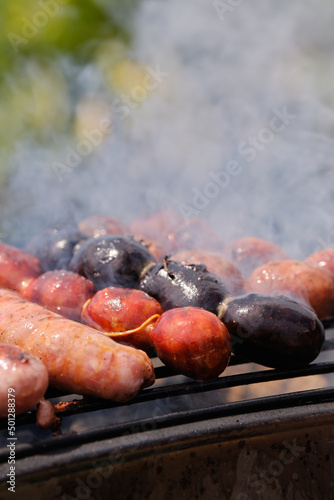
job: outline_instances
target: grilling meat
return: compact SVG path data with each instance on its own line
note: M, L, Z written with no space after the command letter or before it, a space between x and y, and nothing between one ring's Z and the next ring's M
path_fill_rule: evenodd
M235 240L228 245L224 250L224 256L235 264L241 271L246 280L256 268L270 261L277 260L284 260L288 259L288 255L278 246L271 242L259 238L251 237L243 237Z
M159 301L164 311L174 308L191 306L196 307L200 307L216 314L220 303L229 295L229 293L221 280L214 275L208 272L204 265L184 265L178 262L164 259L163 262L156 264L153 268L149 269L140 282L140 289L144 291Z
M169 242L174 252L185 250L190 250L194 249L201 250L212 250L220 252L223 247L223 242L221 238L214 229L200 219L191 219L175 228L168 236Z
M110 286L120 286L137 289L140 277L146 267L155 263L155 260L146 247L131 237L113 236L107 236L98 238L90 238L82 244L73 257L69 267L71 271L76 272L88 278L100 289Z
M78 225L79 230L91 237L99 237L109 235L125 235L129 234L129 231L125 225L119 220L113 217L106 215L97 214L88 217L81 221Z
M30 281L38 276L42 273L42 268L38 259L34 256L15 247L0 242L0 286L16 290L20 292L30 283Z
M120 401L126 401L136 395L141 388L151 385L154 381L154 371L152 363L146 354L142 351L126 346L117 343L89 327L62 317L57 314L47 310L39 305L28 302L16 292L0 289L0 342L16 345L39 357L48 369L50 384L55 387L76 394L82 394Z
M307 258L305 262L316 267L323 269L330 273L334 280L334 248L325 248L314 253ZM334 306L333 309L334 312Z
M150 216L136 219L132 223L130 227L132 234L141 236L148 239L157 240L163 247L166 253L171 251L169 236L175 229L183 224L183 220L179 214L170 210L161 210Z
M158 262L162 260L166 255L166 251L164 247L157 240L149 239L143 236L139 235L134 235L134 239L139 242L146 247L151 254L154 258L156 262Z
M256 269L245 284L245 292L253 292L274 295L280 294L284 295L313 308L320 320L324 319L333 313L334 295L334 279L327 271L316 267L304 262L289 260L285 261L280 261L270 262Z
M191 307L172 309L163 313L156 323L151 334L154 347L160 359L168 366L180 373L200 381L215 379L223 372L227 365L231 354L231 342L229 332L217 316L203 309Z
M77 227L70 225L63 225L46 229L32 238L26 247L26 251L36 256L39 260L41 264L43 272L56 269L68 269L69 262L72 258L75 247L87 238L87 235L79 231Z
M48 386L49 379L47 369L41 360L16 345L8 345L5 343L0 343L0 417L8 417L8 413L17 415L30 409L36 405L44 395Z
M26 289L22 291L22 295L31 301L37 303L46 307L50 310L58 313L70 319L80 321L81 317L82 309L86 301L92 297L96 290L94 284L86 278L76 273L65 270L55 270L44 273L34 280L30 282Z
M240 270L230 261L221 256L220 254L212 252L197 250L186 250L177 253L171 256L171 260L175 260L187 265L191 264L200 265L205 265L208 271L220 278L228 290L233 295L237 295L241 293L243 288L243 279Z
M323 325L314 313L308 308L284 296L269 296L254 293L228 300L225 308L222 312L221 318L232 337L232 351L249 360L266 366L278 368L293 368L306 365L315 359L319 354L325 338Z
M116 287L108 287L96 293L93 298L87 301L83 309L82 316L82 320L90 326L105 332L112 332L113 339L139 348L149 352L152 347L152 341L150 335L154 325L154 321L163 312L159 302L142 291L138 290ZM129 333L130 330L134 332Z

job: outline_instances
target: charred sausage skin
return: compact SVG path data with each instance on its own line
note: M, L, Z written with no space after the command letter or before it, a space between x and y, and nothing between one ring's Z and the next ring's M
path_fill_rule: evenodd
M10 290L0 289L0 342L16 345L39 357L47 368L51 385L58 388L78 394L84 394L119 401L126 401L135 396L142 387L151 385L154 381L154 370L151 362L145 352L126 346L120 345L89 327L64 318L36 304L30 303L18 294Z

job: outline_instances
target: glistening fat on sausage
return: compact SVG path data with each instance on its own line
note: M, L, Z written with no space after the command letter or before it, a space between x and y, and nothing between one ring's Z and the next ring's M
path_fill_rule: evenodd
M117 343L91 328L71 320L66 319L36 304L28 302L17 293L6 289L0 289L0 342L18 345L41 359L47 368L51 385L58 388L78 394L82 394L120 401L127 401L137 394L141 388L151 385L155 380L153 366L148 356L143 351Z
M0 418L7 417L9 413L19 414L28 410L37 404L45 394L49 382L47 370L41 360L29 353L14 345L0 344Z

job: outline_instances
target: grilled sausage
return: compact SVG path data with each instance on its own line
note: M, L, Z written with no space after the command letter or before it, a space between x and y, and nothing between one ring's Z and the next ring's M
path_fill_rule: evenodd
M211 227L200 219L191 219L178 227L167 236L174 251L191 250L191 249L210 250L220 252L223 247L223 241L219 234Z
M273 243L256 237L242 237L231 242L224 250L224 256L233 262L241 271L246 280L256 268L270 261L288 259L287 254L280 247Z
M16 290L20 292L27 286L30 281L38 276L42 273L42 269L39 260L34 256L13 246L2 243L0 243L0 286Z
M176 230L174 229L183 223L183 220L178 213L166 209L157 212L151 216L135 219L130 226L131 233L135 235L141 235L146 238L159 241L167 254L170 250L169 234Z
M99 237L109 235L125 235L129 234L129 231L125 225L119 220L113 217L106 215L99 214L95 214L88 217L81 221L78 226L79 230L91 237Z
M121 286L129 288L138 288L139 278L147 266L156 262L146 247L131 237L113 236L106 236L97 238L89 238L86 242L82 244L73 257L70 264L69 269L82 275L85 276L93 282L97 288L102 289L109 286Z
M34 236L29 242L26 247L26 251L29 252L39 259L43 272L56 269L67 269L70 261L76 248L88 237L75 226L69 225L58 225L60 226L51 227Z
M131 347L121 345L89 327L64 318L40 306L27 301L17 293L4 289L0 289L0 342L17 345L40 357L47 368L51 385L58 388L78 394L84 394L119 401L126 401L137 394L141 388L151 385L154 381L154 372L152 364L146 353Z
M312 310L284 296L272 296L252 293L247 295L227 300L225 309L222 313L222 320L232 337L232 351L249 360L266 366L278 368L293 368L306 365L315 359L320 352L325 338L323 325Z
M217 314L218 308L225 298L230 295L223 282L216 276L208 272L205 266L199 265L184 265L179 262L165 259L161 263L157 263L153 268L149 269L140 281L140 289L153 297L159 301L164 311L175 308L192 306L202 308Z
M221 279L227 289L232 295L236 295L242 293L243 281L241 272L234 264L217 253L197 250L186 250L177 253L171 256L170 259L178 261L186 265L195 264L193 265L198 265L202 264L206 266L207 270Z
M92 299L88 300L85 305L82 312L82 320L88 325L101 331L112 332L113 334L112 338L119 341L147 351L152 347L150 335L154 325L153 320L142 327L149 319L155 316L157 317L163 313L162 308L158 301L148 295L143 291L118 287L109 287L97 292ZM123 333L117 337L117 333L129 331L136 330L127 335Z
M334 296L334 280L330 274L326 271L306 263L292 260L281 261L270 262L256 269L245 284L245 290L247 294L252 292L271 295L284 295L311 307L321 321L333 312Z
M8 413L19 414L24 412L35 406L45 394L49 381L47 369L40 359L14 345L0 344L0 417L7 417Z
M326 248L318 251L309 256L305 261L307 263L328 271L334 279L334 247L329 247L331 248Z
M215 379L223 372L229 361L231 353L231 338L226 326L212 313L200 308L186 307L168 310L162 314L156 323L151 334L153 344L159 357L164 363L180 373L200 381Z
M95 286L90 280L78 274L65 270L55 270L44 273L31 282L26 289L22 291L22 295L31 301L39 304L70 319L80 321L81 317L82 309L86 301L92 297L95 291Z

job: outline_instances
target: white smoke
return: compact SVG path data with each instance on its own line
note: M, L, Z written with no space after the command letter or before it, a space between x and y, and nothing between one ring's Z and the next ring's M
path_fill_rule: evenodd
M13 161L16 173L10 180L7 192L4 219L11 231L27 235L53 222L76 221L90 213L105 212L129 222L138 215L163 208L171 208L185 216L192 213L213 225L226 241L236 237L250 234L271 240L283 246L293 257L300 258L315 250L322 241L332 245L333 210L334 94L332 88L334 33L333 28L334 6L328 0L319 4L314 0L293 2L268 0L245 2L193 0L141 1L133 27L134 34L129 56L161 75L159 85L140 105L130 110L125 118L114 105L117 97L104 87L98 70L93 64L76 73L72 83L80 93L99 95L109 103L113 131L95 153L85 158L62 182L58 182L50 165L56 160L61 161L70 142L62 135L57 142L57 148L39 147L31 143L21 144Z

